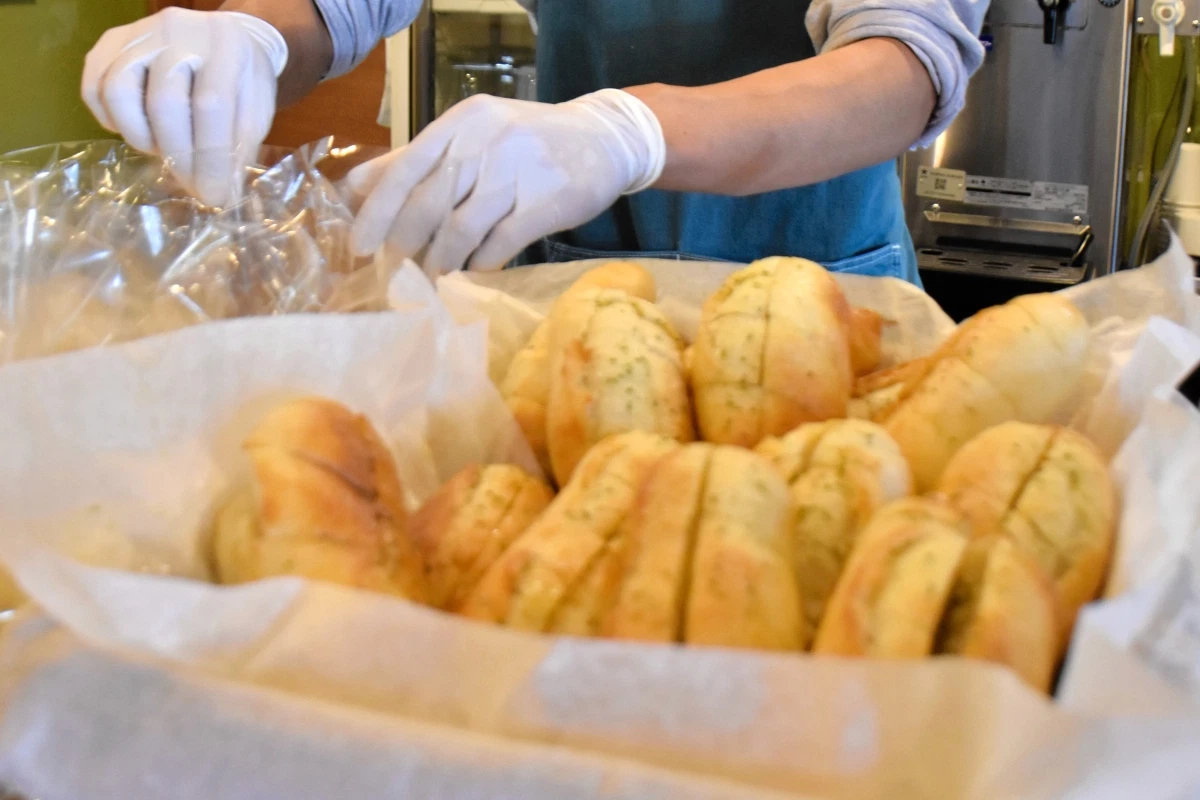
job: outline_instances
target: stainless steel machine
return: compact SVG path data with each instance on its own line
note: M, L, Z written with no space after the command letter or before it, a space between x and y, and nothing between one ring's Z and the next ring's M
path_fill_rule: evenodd
M1171 138L1160 107L1153 117L1147 91L1135 117L1128 115L1131 86L1162 82L1164 65L1174 64L1180 83L1158 94L1179 106L1184 72L1195 62L1176 58L1177 38L1200 35L1200 0L992 0L981 38L987 51L985 62L970 84L965 110L933 147L907 154L901 166L908 218L926 287L956 318L1023 292L1049 290L1129 266L1130 219L1141 215L1153 186L1169 177ZM1180 133L1197 134L1184 120L1194 112L1188 108L1175 111ZM1147 157L1127 170L1127 154L1134 151ZM1127 134L1131 131L1150 147L1132 148ZM1139 58L1140 48L1153 48L1155 59ZM1157 73L1134 82L1139 70ZM1165 165L1166 175L1154 173Z
M961 317L1009 295L1055 288L1116 269L1131 24L1129 0L993 0L981 35L987 51L984 63L969 86L966 109L932 147L907 154L901 164L908 218L926 285L953 316Z

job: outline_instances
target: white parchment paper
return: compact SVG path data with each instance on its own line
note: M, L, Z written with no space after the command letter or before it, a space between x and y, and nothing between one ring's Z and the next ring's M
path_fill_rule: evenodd
M467 621L385 597L290 578L231 588L204 584L199 545L211 506L242 469L236 445L267 402L304 391L330 395L368 414L393 445L414 502L471 459L532 463L487 376L499 372L554 298L587 264L444 279L436 297L409 272L392 286L393 314L247 320L206 326L106 350L89 351L0 368L0 552L37 605L0 640L0 782L38 798L384 797L752 797L1107 798L1192 796L1200 786L1200 725L1194 665L1196 510L1163 489L1198 482L1200 421L1168 391L1199 344L1195 298L1180 287L1192 263L1177 249L1147 268L1072 290L1097 334L1088 394L1075 424L1107 441L1125 500L1111 599L1085 612L1056 701L1035 694L1000 668L952 659L885 663L531 636ZM887 349L892 360L928 352L952 327L943 313L911 286L867 278L844 280L851 301L892 318ZM734 268L729 265L649 263L660 281L660 300L686 335L693 334L700 301ZM120 544L93 548L86 564L65 555L87 540Z

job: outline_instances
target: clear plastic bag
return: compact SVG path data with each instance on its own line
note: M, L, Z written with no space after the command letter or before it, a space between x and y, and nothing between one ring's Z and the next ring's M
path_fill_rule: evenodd
M351 167L384 151L353 146L339 147L329 138L293 151L263 148L258 166L248 167L239 200L224 209L209 208L180 189L164 160L136 152L121 143L103 141L45 146L0 156L0 363L141 337L211 320L254 315L385 309L388 272L373 260L354 257L349 244L353 213L333 183Z

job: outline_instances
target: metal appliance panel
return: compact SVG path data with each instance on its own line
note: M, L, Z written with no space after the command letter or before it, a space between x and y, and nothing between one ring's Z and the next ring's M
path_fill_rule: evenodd
M1097 0L1075 0L1068 9L1066 24L1056 45L1044 45L1040 9L1035 0L993 0L988 22L994 44L968 89L966 108L934 146L907 154L901 163L907 215L918 248L931 247L947 235L946 215L983 215L1015 223L977 231L982 240L996 244L996 248L1028 242L1029 230L1018 221L1042 221L1079 229L1090 224L1094 237L1087 257L1097 275L1116 268L1114 240L1121 187L1122 144L1129 34L1126 2L1108 9ZM969 175L1088 186L1086 213L983 206L953 199L921 197L916 193L920 166L959 170Z

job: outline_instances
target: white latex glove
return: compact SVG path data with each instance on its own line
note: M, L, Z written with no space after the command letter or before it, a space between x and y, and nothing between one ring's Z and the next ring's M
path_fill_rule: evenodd
M211 205L224 205L230 200L243 163L254 159L273 122L277 81L288 60L288 46L279 31L262 19L238 12L205 12L170 8L138 21L106 32L86 57L82 83L83 99L102 126L123 136L132 147L173 159L173 171L187 187Z
M360 254L369 255L387 241L390 255L412 257L425 250L422 265L427 273L440 274L466 266L471 269L499 269L525 247L544 236L581 225L608 208L619 196L642 190L657 181L663 169L666 147L659 121L644 103L624 91L608 89L554 105L477 95L454 106L406 146L355 169L347 177L347 187L363 201L355 223L354 244Z

